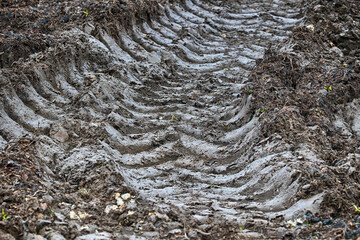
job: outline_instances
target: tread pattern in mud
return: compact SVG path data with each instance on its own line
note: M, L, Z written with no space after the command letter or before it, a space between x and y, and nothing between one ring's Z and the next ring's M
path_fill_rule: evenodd
M74 40L72 45L61 52L51 49L44 55L40 53L33 55L24 67L28 72L18 75L17 84L9 84L12 80L3 72L0 108L0 145L4 146L6 142L25 137L36 138L39 151L55 172L69 180L76 180L85 171L89 163L103 162L122 174L126 182L145 198L164 206L171 204L203 216L217 212L222 215L238 217L244 207L272 211L284 209L289 198L295 194L297 186L296 172L289 163L280 160L294 157L285 150L271 155L262 154L267 150L253 148L258 133L257 118L249 112L252 97L245 91L252 88L247 79L257 59L261 57L268 44L276 44L288 36L292 27L302 20L301 9L293 9L290 1L213 1L185 0L178 3L169 3L162 6L160 16L151 20L133 19L131 26L121 26L116 29L95 29L89 25L82 30L74 29L62 34Z

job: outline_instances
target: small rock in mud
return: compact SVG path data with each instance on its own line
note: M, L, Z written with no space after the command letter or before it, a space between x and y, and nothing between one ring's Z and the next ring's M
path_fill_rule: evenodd
M118 207L117 205L110 205L106 206L106 207L104 211L106 214L110 213L110 212L115 210L119 208Z
M123 206L126 204L124 203L123 199L119 198L118 200L117 198L117 205L122 207Z
M39 235L31 234L25 234L23 238L23 240L46 240L45 238Z
M240 239L248 240L247 239L251 240L249 239L265 239L264 235L261 234L256 232L248 232L244 233L239 233L239 235L237 235L241 238Z
M169 234L174 235L178 235L182 234L182 230L180 229L174 229L170 231L169 230Z
M125 201L130 199L131 198L131 194L129 193L125 193L127 194L122 194L121 197L124 201L125 199Z
M67 140L68 142L69 136L67 132L64 128L60 127L59 128L59 129L50 135L52 136L52 137L62 143L65 143Z
M70 219L75 220L79 219L79 216L74 212L76 211L71 211L69 214Z
M53 202L53 197L49 195L44 195L42 198L45 203L50 204Z
M327 219L323 220L322 224L323 222L323 225L329 225L333 224L333 220L331 219Z
M106 232L101 232L99 233L90 234L86 235L80 236L74 239L77 240L110 240L111 238L111 234Z
M66 240L66 238L62 235L58 233L51 233L51 236L50 234L49 240Z

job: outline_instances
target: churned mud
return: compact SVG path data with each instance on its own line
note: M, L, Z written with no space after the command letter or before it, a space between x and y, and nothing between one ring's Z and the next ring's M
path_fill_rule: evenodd
M208 1L194 0L172 1L29 1L21 4L16 1L1 1L0 48L0 161L1 174L0 202L1 206L0 233L9 239L252 239L356 238L360 236L359 202L360 118L359 43L360 39L360 11L358 1L259 1Z

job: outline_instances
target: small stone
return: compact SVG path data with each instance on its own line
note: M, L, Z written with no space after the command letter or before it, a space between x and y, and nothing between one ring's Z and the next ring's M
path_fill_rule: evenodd
M54 233L52 232L49 238L49 240L66 240L66 238L62 235L58 233Z
M135 214L135 212L133 211L128 211L128 214L126 215L131 216Z
M191 231L187 233L187 234L190 239L197 239L198 237L198 233L195 231Z
M323 5L319 5L321 4L317 5L314 7L314 11L316 12L320 12L323 8Z
M331 53L335 53L336 54L340 57L344 57L344 56L343 52L337 47L335 46L331 48L330 51Z
M31 234L25 234L23 238L23 240L46 240L45 238L39 235Z
M325 225L329 225L333 224L333 220L331 219L326 219L322 222L324 226Z
M84 32L88 34L91 34L94 29L95 29L94 25L90 24L92 23L87 23L84 27Z
M118 209L118 206L116 205L110 205L106 206L106 207L104 211L106 214L109 214L111 210L112 211Z
M89 214L88 214L84 212L78 211L77 213L80 218L81 219L85 219L89 217Z
M169 230L169 234L179 235L182 234L182 230L180 229L174 229L170 231Z
M38 229L40 229L47 225L50 225L52 222L48 220L38 220L36 223Z
M360 216L357 217L357 222L360 223Z
M80 236L75 238L75 240L111 240L111 236L112 237L110 233L104 232L99 232L101 233L96 233Z
M65 131L59 130L53 137L57 140L61 142L61 143L65 143L69 138L69 137L68 133L64 130Z
M45 211L46 210L48 206L47 203L41 203L40 206L43 211Z
M307 29L313 32L314 32L315 28L314 29L314 25L310 25L306 26Z
M312 223L316 223L321 221L322 220L318 217L315 217L311 218L310 222Z
M45 203L51 204L53 201L53 197L49 195L44 195L42 198Z
M79 219L79 216L74 212L76 211L70 211L69 217L71 218L69 219L75 220Z
M124 201L120 198L118 199L117 200L117 205L120 206L124 206L125 205Z
M62 221L64 221L66 217L62 214L57 212L54 212L55 217L59 220Z
M124 193L126 194L122 194L121 197L124 201L125 199L125 201L130 199L131 198L131 194L129 193Z
M239 233L238 235L240 238L241 239L264 239L264 235L256 232L247 232L243 233Z
M320 179L324 179L323 180L327 179L327 174L321 174L320 177Z
M332 226L334 228L345 228L346 226L346 224L344 220L341 220L339 221Z
M303 190L307 190L312 186L310 184L307 184L303 186L302 188Z
M120 197L121 199L121 194L120 193L116 193L115 195L115 199L118 200Z

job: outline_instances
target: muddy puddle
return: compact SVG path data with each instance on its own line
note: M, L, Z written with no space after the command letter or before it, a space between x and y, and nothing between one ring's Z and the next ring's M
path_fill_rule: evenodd
M297 129L297 122L287 122L296 112L286 107L275 110L268 101L260 105L255 101L258 84L253 76L258 59L263 58L265 50L286 40L295 26L305 25L307 4L296 1L215 1L185 0L156 3L156 14L138 14L125 19L112 15L111 21L100 22L85 21L55 32L61 42L40 52L36 52L0 70L0 146L3 151L1 166L9 168L9 160L21 165L23 170L33 167L19 163L23 157L29 156L38 172L31 174L40 179L31 188L27 185L8 187L1 195L4 199L2 206L11 216L15 208L14 201L5 197L11 192L26 191L25 198L16 197L16 203L29 210L28 217L9 218L16 223L12 228L3 220L0 229L19 239L26 232L41 235L48 239L192 239L217 239L221 237L259 239L268 236L280 238L286 233L286 221L303 217L305 213L318 213L327 191L318 190L309 195L299 195L304 189L308 189L307 174L316 174L326 170L318 167L327 165L326 159L309 143L288 141L278 128ZM355 99L343 107L329 124L341 130L349 140L360 139L360 103ZM267 122L270 110L281 114L287 126L272 125ZM358 161L359 154L353 149L346 157ZM309 129L314 133L322 130L310 124ZM19 182L29 180L20 174ZM264 83L269 78L262 76Z

